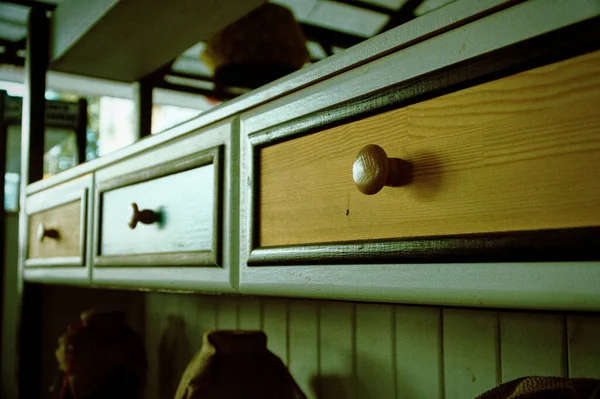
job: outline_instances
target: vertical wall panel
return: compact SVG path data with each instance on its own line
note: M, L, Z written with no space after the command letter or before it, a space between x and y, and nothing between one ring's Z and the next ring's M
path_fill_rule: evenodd
M147 399L171 399L184 369L192 355L199 350L202 334L209 329L263 328L267 334L269 348L289 365L291 373L311 399L416 398L473 398L501 382L525 375L560 375L568 369L570 377L600 378L600 315L568 315L567 320L568 342L564 336L565 327L563 314L478 311L406 306L225 296L140 293L48 287L44 306L49 308L44 323L52 341L47 343L50 372L54 372L56 367L53 355L57 333L52 330L54 323L63 329L68 321L57 321L59 316L71 319L77 316L80 308L101 304L105 307L126 306L133 326L144 335L149 361Z
M158 377L159 373L158 349L162 332L165 326L165 309L163 306L167 295L163 294L154 293L146 295L146 331L145 342L148 361L148 375L146 393L146 399L162 399L159 395Z
M157 362L156 374L149 376L158 383L158 399L173 398L178 385L183 373L194 353L190 339L191 330L195 322L195 318L190 320L187 312L194 307L194 298L187 295L161 294L153 303L161 308L157 315L162 319L157 322L163 327L154 332L158 335L154 340L154 346L146 348L155 353L154 361Z
M474 397L496 386L499 382L499 357L498 316L496 312L484 311L450 310L443 310L444 348L444 371L445 393L446 399L460 399Z
M269 350L281 358L284 363L288 364L288 299L263 298L263 329L267 336L267 340Z
M240 297L239 304L238 328L244 330L262 330L262 304L260 298L252 297Z
M289 355L288 362L290 372L309 399L317 399L316 383L319 373L318 356L318 304L316 301L290 300L289 309Z
M394 344L395 340L394 327L394 307L389 305L356 304L356 397L360 399L383 398L395 398L395 361Z
M203 334L208 331L216 329L217 315L217 304L216 297L206 296L197 296L195 302L191 311L189 328L194 329L189 331L190 341L192 345L192 349L194 354L201 350Z
M600 314L586 316L568 316L567 320L568 332L568 346L569 354L568 358L569 364L569 376L573 378L600 378Z
M500 324L502 371L502 382L526 376L564 376L566 353L564 331L564 317L560 315L537 315L529 313L506 313L502 312L499 316Z
M238 320L239 302L239 298L234 296L224 296L219 298L217 304L217 328L223 330L233 330L238 329Z
M443 398L443 365L441 319L441 309L432 308L399 306L396 309L396 374L398 398L407 399L417 399L422 398L439 399Z
M320 373L318 381L318 399L354 399L354 372L353 368L354 362L354 305L346 303L334 302L321 302L319 315L320 319L319 353L320 357Z

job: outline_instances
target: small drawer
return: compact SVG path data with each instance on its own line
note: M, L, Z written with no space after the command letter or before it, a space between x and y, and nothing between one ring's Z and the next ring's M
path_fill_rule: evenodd
M600 205L600 51L524 72L352 122L317 131L324 117L315 115L315 129L307 129L305 134L294 133L293 140L284 140L286 126L280 126L251 136L256 167L252 208L250 264L311 263L319 260L351 262L424 261L506 261L590 259L582 248L592 249L599 245ZM292 122L288 128L292 133L297 125L310 127L310 123ZM280 142L271 144L269 137L278 137Z
M98 228L95 266L187 265L192 266L220 266L221 165L222 147L217 147L182 158L128 173L97 183L97 212Z
M26 204L28 223L27 254L25 260L25 267L44 266L85 266L88 197L91 190L91 176L87 176L35 194L27 198Z

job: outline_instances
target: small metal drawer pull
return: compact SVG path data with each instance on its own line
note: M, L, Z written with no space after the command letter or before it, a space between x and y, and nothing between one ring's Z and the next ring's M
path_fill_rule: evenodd
M128 224L131 229L135 229L138 223L147 224L147 225L152 224L161 220L161 214L152 210L145 209L140 211L138 206L135 202L131 204L131 211L129 220Z
M374 144L370 144L362 148L359 152L353 164L353 177L355 184L360 192L367 195L372 195L377 193L385 186L390 186L394 187L409 184L412 177L412 166L410 162L396 158L389 158L383 148Z
M49 229L45 227L43 223L39 223L37 231L37 237L39 241L39 242L43 242L44 238L50 238L58 240L60 237L59 231L55 229Z

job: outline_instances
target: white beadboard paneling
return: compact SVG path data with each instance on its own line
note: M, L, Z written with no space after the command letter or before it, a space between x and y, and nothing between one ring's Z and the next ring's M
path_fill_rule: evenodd
M190 340L190 331L195 322L195 317L191 318L187 312L188 308L194 306L194 298L187 295L177 295L169 294L161 296L156 305L161 306L160 317L161 328L152 332L158 336L154 338L154 346L148 349L154 351L154 359L157 363L156 374L150 375L149 379L156 380L158 384L158 399L173 397L183 373L195 351Z
M395 398L395 365L394 342L395 337L394 330L394 307L389 305L356 304L356 384L356 399L387 398Z
M475 397L497 385L499 381L499 353L498 316L497 312L443 309L443 331L445 399L461 399Z
M348 303L334 302L322 302L320 306L319 316L320 320L319 352L320 372L317 389L319 399L354 399L354 394L353 378L354 374L353 366L354 352L354 305Z
M269 349L289 365L290 372L310 399L473 398L503 381L527 375L561 375L568 370L568 377L600 378L600 314L571 314L445 309L437 307L406 306L274 298L126 292L46 287L44 327L50 333L43 353L49 360L45 374L55 373L55 327L62 331L66 322L59 317L75 318L81 309L90 306L126 307L133 326L144 335L149 361L148 381L145 398L150 399L172 398L182 372L192 355L200 349L202 333L212 329L261 328L267 333Z
M600 314L592 315L573 315L567 317L568 342L569 352L568 358L569 370L569 377L576 378L600 378Z
M263 298L263 330L267 335L267 343L269 350L278 356L286 365L288 362L288 299Z
M224 296L219 298L217 305L217 329L224 330L234 330L238 329L239 298L234 296Z
M502 370L502 383L507 381L526 376L564 376L565 366L565 356L566 352L564 332L565 328L565 318L561 315L554 315L540 314L503 312L499 314Z
M241 297L239 301L239 305L238 328L242 330L262 330L262 303L260 298L252 297Z
M146 334L145 339L146 351L149 365L146 392L146 399L162 399L159 394L159 382L158 377L160 373L160 367L159 354L158 350L162 332L165 329L168 309L165 305L168 300L168 295L164 294L155 293L146 295Z
M192 305L192 309L190 309L190 321L188 325L188 331L192 349L194 354L198 352L202 345L202 339L205 332L216 329L217 317L217 304L216 297L206 296L195 296L196 300Z
M316 399L316 380L319 375L318 354L318 303L314 301L295 300L290 302L289 307L289 350L288 367L293 377L309 399Z
M396 381L398 390L397 397L404 399L412 399L427 398L432 399L443 398L443 381L442 377L443 369L441 316L441 310L434 308L397 306L395 310L396 314Z

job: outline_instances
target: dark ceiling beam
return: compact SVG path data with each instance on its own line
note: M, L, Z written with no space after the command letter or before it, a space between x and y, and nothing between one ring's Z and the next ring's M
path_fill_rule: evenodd
M24 66L24 58L18 54L18 50L24 50L26 43L26 39L15 41L11 41L4 39L0 39L0 46L4 46L4 51L0 55L0 64L9 64L19 66Z
M394 28L403 24L415 18L414 13L415 9L425 0L408 0L399 10L391 15L389 20L387 24L383 27L379 33L381 33Z
M334 2L340 3L356 7L375 12L388 15L394 14L395 10L375 4L370 3L366 1L358 0L331 0Z
M0 65L11 65L20 66L20 67L24 66L25 60L24 58L11 54L0 54Z
M24 6L32 8L39 8L44 9L48 11L52 11L56 8L56 4L50 3L45 2L37 0L0 0L0 3L7 3Z
M163 80L154 82L154 87L164 89L193 94L200 95L213 98L224 101L237 97L239 95L220 91L215 91L187 86L176 84L170 83Z
M301 23L301 27L307 39L321 44L325 49L325 46L333 46L343 48L345 49L353 46L367 39L367 38L351 34L333 30L306 23Z

